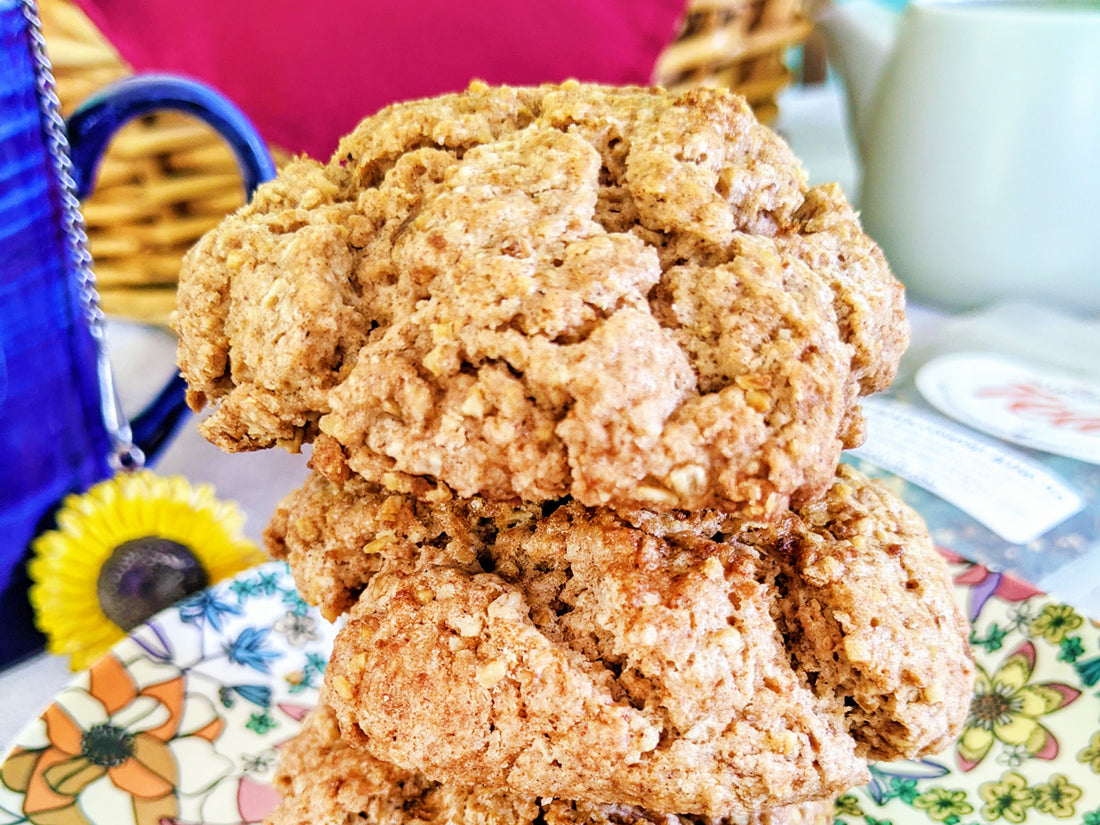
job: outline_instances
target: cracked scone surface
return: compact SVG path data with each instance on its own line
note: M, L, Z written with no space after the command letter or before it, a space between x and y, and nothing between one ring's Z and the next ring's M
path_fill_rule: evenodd
M799 164L783 141L756 121L742 100L719 90L696 90L677 96L659 90L568 85L521 89L474 86L462 94L396 105L362 122L327 164L299 158L257 191L251 203L203 238L186 258L179 287L179 361L192 407L216 406L201 428L208 439L229 451L324 442L322 470L338 480L351 471L396 490L443 483L460 495L537 501L570 495L586 505L739 509L767 516L822 494L842 451L863 438L857 396L888 386L908 338L901 288L836 186L808 188Z
M974 679L965 621L953 600L946 567L917 515L883 487L842 466L823 499L760 528L718 511L672 512L586 508L572 500L534 505L455 499L432 504L352 478L341 487L316 476L284 502L267 535L269 550L288 559L306 598L323 604L329 616L348 611L326 675L329 694L347 739L379 757L442 782L712 816L742 813L836 795L866 780L866 760L918 756L946 747L964 723Z
M688 816L650 812L639 808L560 799L543 799L502 791L490 791L476 787L440 785L413 771L407 771L373 757L363 749L350 747L340 736L333 710L324 701L307 717L299 735L282 747L274 784L283 799L265 821L266 825L361 825L365 820L375 825L650 825L830 825L832 821L833 800L821 800L736 817L702 820Z

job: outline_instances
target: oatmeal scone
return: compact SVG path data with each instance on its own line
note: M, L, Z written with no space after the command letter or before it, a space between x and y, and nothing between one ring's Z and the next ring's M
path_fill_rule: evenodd
M823 499L759 528L719 511L673 512L587 508L572 500L530 505L455 499L430 503L353 479L338 487L317 476L284 502L268 534L269 549L289 560L307 599L321 602L330 616L349 609L325 678L346 738L381 758L448 783L710 816L743 813L838 794L866 779L866 760L914 757L941 749L958 733L965 718L974 677L965 621L954 602L947 570L919 518L885 488L842 466Z
M280 803L265 820L265 825L360 825L365 821L375 825L831 825L834 802L826 799L741 816L707 819L673 814L655 813L634 807L535 797L471 787L442 785L378 759L362 748L351 748L340 736L332 709L324 702L306 718L300 734L282 747L274 784L281 795Z
M584 504L664 509L714 507L771 517L823 493L843 448L857 445L864 435L857 397L889 385L908 339L901 288L836 186L811 188L786 143L756 121L741 98L703 88L677 95L654 89L573 85L499 89L475 83L465 93L395 105L362 122L326 164L300 157L257 191L251 203L206 235L186 257L179 288L179 360L192 408L216 407L201 428L208 439L230 451L317 442L320 470L338 481L351 472L399 491L446 485L459 496L538 501L569 495Z

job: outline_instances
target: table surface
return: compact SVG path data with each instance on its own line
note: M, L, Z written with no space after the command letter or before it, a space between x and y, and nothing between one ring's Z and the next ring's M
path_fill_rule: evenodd
M220 497L235 500L247 515L246 532L256 541L280 498L300 485L308 474L303 455L293 456L277 450L227 456L200 438L193 418L185 423L156 466L158 474L182 474L194 482L212 482ZM838 181L847 193L855 193L859 177L845 123L844 103L836 87L788 90L781 100L778 129L791 144L808 171L811 183ZM137 410L155 387L160 375L167 377L174 365L174 339L164 331L134 325L114 323L110 328L112 356L123 401L128 410ZM67 660L41 653L0 673L0 753L71 678ZM928 339L947 318L942 314L912 305L909 312L915 343Z

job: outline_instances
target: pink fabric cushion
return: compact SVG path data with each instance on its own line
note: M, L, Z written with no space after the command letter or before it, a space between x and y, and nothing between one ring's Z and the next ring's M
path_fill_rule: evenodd
M76 0L135 71L170 71L200 79L220 90L240 106L268 140L288 150L327 159L341 137L362 118L395 101L461 90L473 79L517 85L575 79L611 83L649 83L656 57L674 36L685 0L313 0Z

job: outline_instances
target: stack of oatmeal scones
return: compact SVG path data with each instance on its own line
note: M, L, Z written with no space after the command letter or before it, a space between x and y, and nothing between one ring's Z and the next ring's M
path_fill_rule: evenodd
M194 248L186 260L179 293L180 362L193 408L215 407L201 426L207 438L229 451L312 444L312 477L282 502L265 536L273 556L287 560L304 597L342 624L318 708L282 753L273 825L316 823L559 825L618 823L829 823L835 796L868 780L867 761L917 757L946 746L963 725L973 680L965 622L953 601L945 568L918 516L884 488L840 464L840 452L864 439L859 397L889 386L907 340L902 289L834 186L810 187L789 148L728 93L573 85L531 88L472 86L464 93L392 106L360 123L327 165L300 157Z

